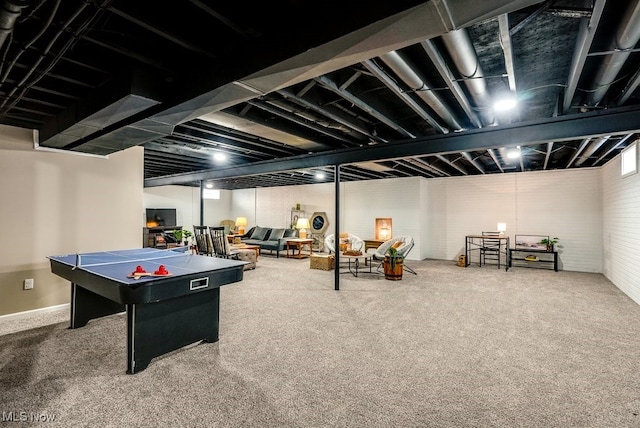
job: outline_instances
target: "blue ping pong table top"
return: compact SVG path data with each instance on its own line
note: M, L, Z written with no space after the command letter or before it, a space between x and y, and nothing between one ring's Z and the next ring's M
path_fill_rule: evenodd
M48 256L52 260L70 266L125 284L137 284L150 281L163 279L166 277L156 277L144 276L138 279L126 277L133 273L138 265L142 266L146 272L154 272L163 264L172 277L197 273L246 264L240 261L196 255L186 252L186 247L173 249L165 250L150 248L119 250L112 251ZM79 257L79 266L76 267L76 262Z

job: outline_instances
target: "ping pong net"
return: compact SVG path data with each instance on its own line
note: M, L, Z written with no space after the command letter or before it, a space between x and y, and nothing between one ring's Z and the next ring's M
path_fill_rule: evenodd
M110 252L84 253L75 253L75 260L74 269L81 267L98 266L135 261L139 262L159 260L180 255L189 255L188 251L188 247L176 247L167 249L151 249L114 251Z

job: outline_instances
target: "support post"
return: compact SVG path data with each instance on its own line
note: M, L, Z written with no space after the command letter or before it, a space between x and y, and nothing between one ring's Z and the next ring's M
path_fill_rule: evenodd
M335 251L334 285L334 289L338 291L340 288L339 262L340 264L339 255L340 213L340 167L338 163L334 167L335 171L334 175L335 195L335 204L334 202L335 210L334 216L335 218L335 229L334 233Z

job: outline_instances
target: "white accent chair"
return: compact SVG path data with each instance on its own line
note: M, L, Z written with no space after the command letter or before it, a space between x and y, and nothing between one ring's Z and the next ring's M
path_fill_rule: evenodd
M343 239L348 239L352 250L363 251L364 241L360 238L356 236L351 234L347 234L349 238L340 238ZM329 234L331 235L326 236L324 244L326 249L331 253L335 253L335 238L334 234Z
M375 260L379 261L380 263L377 268L379 270L381 267L385 258L386 253L389 248L397 242L403 242L400 246L396 247L399 256L402 256L405 260L403 264L404 270L417 275L417 274L414 270L407 266L406 261L406 257L414 246L414 239L410 236L397 236L385 242L380 245L376 250L372 257Z

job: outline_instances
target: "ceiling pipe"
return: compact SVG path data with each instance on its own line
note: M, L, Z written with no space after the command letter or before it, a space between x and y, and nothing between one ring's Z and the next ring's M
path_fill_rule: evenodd
M421 99L443 120L447 123L447 125L455 131L459 131L463 128L457 121L453 114L444 104L437 95L429 86L413 69L402 57L397 51L391 51L380 56L381 60Z
M445 134L449 133L449 129L439 124L437 120L420 105L418 103L414 98L410 97L406 91L399 87L395 80L379 68L377 64L370 60L365 60L362 63L368 70L384 84L406 104L415 112L439 132Z
M341 90L335 82L323 74L315 79L322 87L338 95L375 117L388 126L405 137L411 138L415 138L416 136L376 109L345 89Z
M568 82L565 91L563 101L562 112L567 113L570 109L585 62L599 23L602 15L606 0L596 0L590 18L582 18L580 25L568 78Z
M436 167L428 162L425 161L419 158L410 158L412 163L417 164L418 164L431 171L437 175L439 176L443 176L447 177L452 175L443 170Z
M510 91L516 94L516 89L515 70L513 60L513 54L512 43L509 28L509 23L508 14L503 14L498 17L500 36L500 43L504 54L505 66L508 78Z
M574 154L565 167L567 169L571 167L571 166L578 157L580 157L583 152L588 144L591 140L591 137L583 139L583 140Z
M30 6L31 1L27 0L4 0L0 8L0 49L2 49L6 40L13 30L17 20L21 14L23 9Z
M576 166L580 166L592 156L611 136L602 136L591 142L584 150L580 157L575 162Z
M461 153L465 159L471 163L480 173L485 174L486 172L484 166L482 165L467 152L461 152Z
M444 58L434 44L432 40L423 40L421 45L440 74L463 110L473 125L478 128L484 127L476 112L471 105L466 94L464 92L453 74Z
M358 132L366 136L370 139L379 142L384 143L388 141L376 135L375 135L367 129L364 125L360 125L328 110L297 95L288 89L283 89L278 91L277 92L285 98L303 107L316 112L356 132Z
M247 103L257 108L297 124L301 126L343 142L353 146L358 146L362 142L356 142L352 139L345 136L343 132L335 132L334 129L345 131L343 129L334 128L324 125L328 122L322 122L316 117L307 113L298 111L283 103L275 101L268 101L264 102L256 100L249 100ZM277 126L272 126L278 130Z
M437 177L434 173L423 168L419 165L417 165L408 159L396 159L396 164L403 167L422 175L425 175L431 178Z
M629 6L622 17L620 25L613 40L611 41L609 49L614 52L606 55L603 60L597 72L593 85L593 91L587 96L587 106L597 106L602 100L615 80L618 74L631 54L630 50L634 48L640 38L640 0L634 0Z
M443 34L441 38L448 52L462 77L467 88L479 112L482 121L485 126L493 125L495 121L491 106L491 98L489 94L483 72L476 53L468 33L465 29L460 29Z

